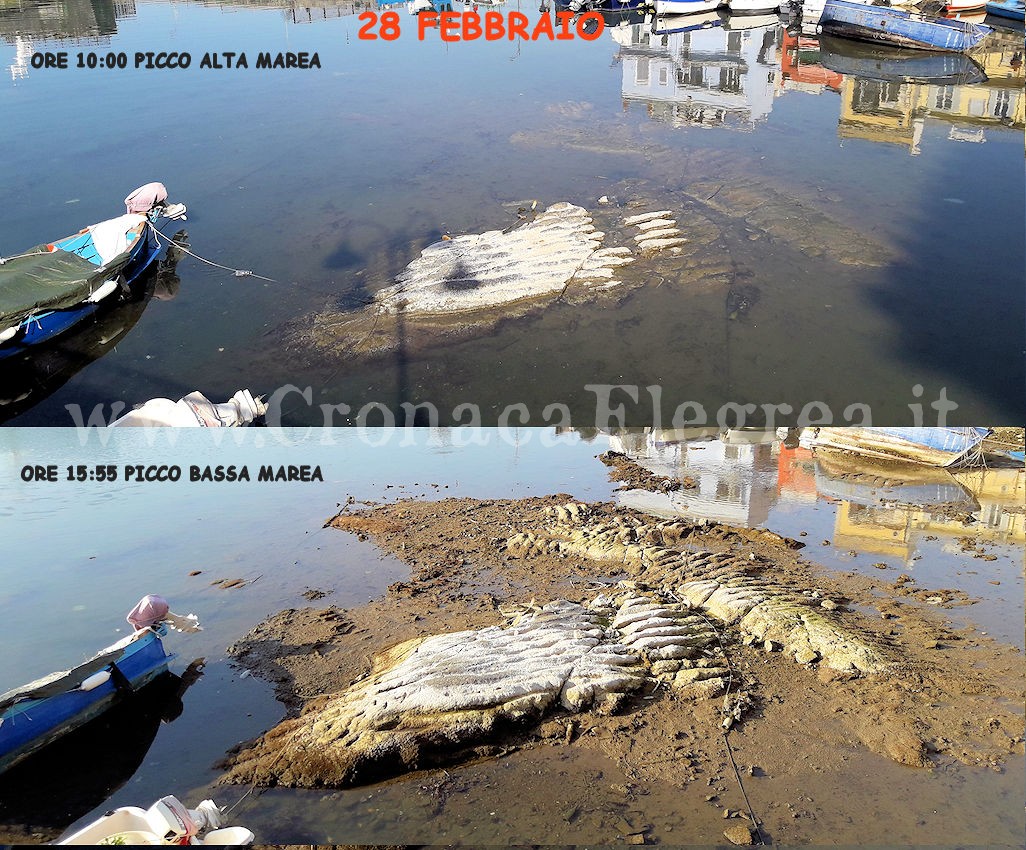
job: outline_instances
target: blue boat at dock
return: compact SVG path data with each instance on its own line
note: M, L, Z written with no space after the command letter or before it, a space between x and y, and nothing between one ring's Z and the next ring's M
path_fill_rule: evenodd
M986 11L988 15L1015 20L1023 22L1026 17L1026 3L1022 0L993 0L986 4Z
M870 5L849 0L827 0L819 23L823 34L869 42L921 50L967 52L980 44L993 30L988 26L961 20L934 17L889 7Z
M154 225L159 218L184 219L185 208L182 204L166 205L166 191L161 184L154 183L133 192L126 200L127 214L85 228L73 235L31 248L12 257L0 257L0 359L26 351L71 329L128 290L155 261L160 251L162 238Z
M180 617L167 611L166 603L158 597L146 597L133 611L131 617L143 606L153 606L153 599L164 609L148 621L130 620L136 627L132 633L95 654L92 658L70 670L53 673L0 695L0 774L54 741L100 716L124 696L137 692L167 670L168 664L175 656L166 654L161 638L167 632L167 625L184 630L199 629L194 617Z

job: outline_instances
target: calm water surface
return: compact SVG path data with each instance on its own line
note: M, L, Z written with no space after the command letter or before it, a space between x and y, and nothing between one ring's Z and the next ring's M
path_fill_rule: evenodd
M207 672L183 694L181 716L160 726L150 747L107 799L87 802L57 826L121 805L146 803L170 791L192 802L209 795L225 806L240 798L244 789L213 787L216 760L229 748L271 727L283 714L269 687L229 666L225 649L265 616L290 606L362 604L408 572L372 545L321 525L350 495L359 500L461 496L499 498L569 492L584 500L622 499L660 514L678 513L767 528L808 541L806 557L827 569L908 572L924 587L960 587L980 601L949 615L1022 646L1023 580L1023 471L993 471L988 476L863 486L810 456L752 436L655 432L586 438L528 429L501 441L495 431L477 435L450 432L394 434L384 445L369 449L354 429L302 435L258 429L237 432L218 445L193 432L152 435L116 432L107 445L80 446L78 435L65 430L11 430L0 455L0 494L5 550L0 579L0 691L69 664L117 638L126 612L143 593L161 593L180 613L197 612L205 628L199 635L172 635L165 643L179 654L171 669L180 675L192 659L205 658ZM616 832L611 813L654 824L662 842L705 840L723 828L708 818L702 782L683 792L656 784L629 803L612 786L628 781L598 756L553 749L452 769L448 800L439 805L436 774L416 775L381 785L330 793L275 791L247 799L237 816L266 842L601 842ZM787 781L819 790L819 824L839 841L921 843L925 829L968 840L967 823L997 843L1013 843L1021 830L1022 764L1002 774L962 769L912 771L861 751L851 751L833 773L789 776ZM35 462L143 464L321 464L323 484L188 484L22 483L19 470ZM700 485L669 502L638 503L638 493L615 493L595 455L609 448L627 451L662 474L690 474ZM977 532L992 561L975 560L956 544L967 528ZM968 527L914 501L961 508L981 520ZM780 803L778 783L755 783L757 811ZM210 583L222 578L249 580L241 589L225 590ZM301 594L311 587L334 592L311 604ZM541 776L557 784L550 798L536 790ZM1 807L0 822L17 820L21 810ZM573 802L583 813L570 824L562 814ZM871 805L878 814L875 827L858 814Z
M917 383L930 401L945 386L965 424L1021 420L1024 340L1023 77L1021 32L983 58L987 81L973 84L966 68L884 67L868 57L787 35L774 19L712 20L699 31L654 35L639 19L613 20L597 41L444 43L414 38L413 19L400 7L403 35L395 42L359 40L354 7L321 5L19 0L0 4L0 103L0 253L8 255L114 214L131 188L157 178L191 208L186 228L195 253L275 279L238 278L185 256L173 286L98 339L66 340L31 367L3 363L4 417L16 424L71 424L64 407L177 396L194 389L225 398L242 385L264 393L286 384L314 387L317 401L351 404L432 401L447 415L461 401L479 404L487 425L508 403L525 402L538 423L543 405L562 400L587 422L595 415L588 383L660 384L668 417L678 403L695 398L711 412L726 401L800 405L815 398L840 413L851 402L871 404L876 420L906 421ZM643 286L627 301L552 306L542 316L511 322L477 338L370 361L283 344L284 329L300 327L318 310L356 310L438 236L509 226L518 203L568 200L594 209L603 194L622 204L636 197L680 211L682 192L711 198L720 186L748 187L780 228L767 237L742 218L720 217L716 247L734 273L735 286ZM190 70L33 69L33 51L91 51L187 51L195 58ZM320 70L256 70L257 51L318 51ZM856 244L866 238L887 252L884 266L844 265L831 258L830 241ZM249 69L200 70L199 59L204 52L247 52ZM300 404L286 410L286 424L321 423L319 409ZM798 249L803 234L819 233L826 214L840 226ZM652 424L652 404L631 412L637 424ZM734 310L738 286L748 302L742 316Z

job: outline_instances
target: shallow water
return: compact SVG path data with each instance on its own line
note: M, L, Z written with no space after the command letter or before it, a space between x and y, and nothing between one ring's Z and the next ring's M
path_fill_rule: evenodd
M884 82L833 72L817 44L791 39L773 21L720 22L701 32L652 37L632 17L592 42L419 42L403 9L400 40L363 42L349 7L65 0L59 3L7 4L0 11L0 103L5 164L0 189L0 252L8 254L117 213L120 199L140 183L157 178L192 209L187 226L193 252L276 280L239 277L185 257L176 298L151 302L117 346L96 346L67 383L55 387L43 369L16 377L0 398L29 394L39 403L10 420L17 424L71 424L64 407L177 396L196 388L224 398L243 385L265 393L288 383L313 387L317 402L362 404L431 401L446 420L460 401L478 404L488 425L509 403L524 402L538 424L544 405L562 400L582 423L594 421L596 403L585 384L661 385L666 422L681 401L700 400L711 416L723 403L826 403L838 418L852 401L869 404L877 421L906 421L917 383L927 403L945 386L962 423L1021 419L1023 319L1023 58L1007 45L987 57L987 84ZM283 343L283 330L324 309L354 311L438 236L509 226L518 203L569 200L593 209L604 194L619 204L637 198L680 211L683 193L732 207L722 186L742 186L769 202L769 222L717 213L718 238L706 247L722 260L732 280L690 288L652 280L626 301L555 306L539 318L518 320L466 341L367 361ZM187 51L197 58L189 70L32 69L32 51L108 52ZM259 71L251 63L258 50L318 51L321 70ZM840 265L830 251L868 240L880 246L884 266ZM246 51L249 69L200 70L204 51ZM318 407L292 403L283 424L322 423ZM652 425L653 410L644 393L631 421ZM735 309L738 288L751 303L740 316ZM823 230L826 215L843 230Z
M808 531L806 557L827 569L872 569L875 561L912 574L923 587L964 587L979 603L949 612L1021 647L1023 516L1002 514L1000 507L1021 496L1021 472L1009 497L996 486L968 488L979 502L998 506L981 537L995 561L976 560L951 545L957 534L941 517L917 518L901 553L876 551L880 536L867 524L862 538L841 537L844 503L824 495L810 459L783 453L776 442L734 445L710 434L679 440L632 435L591 437L529 430L470 434L454 432L366 433L381 445L370 449L355 429L301 433L254 429L231 433L217 446L206 434L113 432L106 445L67 430L10 430L0 464L0 502L5 531L5 553L0 572L0 691L72 662L116 638L125 613L144 592L164 594L178 613L199 613L204 632L168 637L166 645L179 654L171 669L180 675L191 659L206 658L206 674L184 694L182 715L161 726L141 765L107 801L79 814L85 819L116 805L145 804L170 791L192 802L206 796L231 806L246 789L212 787L219 773L213 764L231 747L273 726L283 713L267 685L230 667L225 649L265 616L287 607L362 604L407 573L404 565L367 543L322 525L350 495L358 501L461 496L500 498L567 492L583 500L609 500L615 495L605 467L593 457L608 448L629 448L662 472L683 468L700 478L708 516L797 536ZM381 785L336 792L272 791L243 801L237 816L264 841L357 842L607 842L619 833L617 816L652 825L652 836L664 843L705 841L723 828L719 809L706 803L704 781L680 789L644 782L641 791L623 792L631 779L594 754L537 745L523 752L449 771L419 774ZM953 843L972 843L973 835L986 834L990 843L1013 843L1021 830L1022 762L1012 759L1004 773L956 768L913 772L854 747L841 749L825 774L801 765L775 765L768 778L745 780L760 815L789 800L802 814L773 840L918 843L941 832ZM324 483L23 483L18 475L25 464L57 463L62 479L68 463L161 464L247 464L321 464ZM773 757L743 737L734 740L742 758L765 765ZM240 577L253 583L228 591L209 582ZM309 588L334 592L311 603L300 595Z

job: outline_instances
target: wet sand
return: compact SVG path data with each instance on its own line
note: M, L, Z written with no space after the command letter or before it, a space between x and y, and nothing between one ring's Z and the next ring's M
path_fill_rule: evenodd
M727 564L756 565L760 580L782 588L810 590L838 607L830 616L888 651L893 663L883 675L832 670L824 663L799 664L784 651L767 651L728 626L722 628L724 647L744 698L741 718L728 733L739 776L765 838L774 843L936 843L939 835L953 843L1017 843L1022 831L1023 682L1021 653L970 628L953 628L945 618L968 599L950 589L921 587L903 578L822 572L790 541L773 534L707 523L683 524L683 547L722 554ZM492 736L420 753L398 771L385 765L374 782L416 767L420 780L418 805L437 804L409 820L444 841L517 843L526 841L686 843L723 842L727 828L752 824L721 732L721 702L654 684L633 695L616 713L552 711ZM554 509L573 501L567 494L515 501L454 499L431 503L407 501L362 511L343 510L329 524L373 542L411 567L410 578L393 584L385 597L364 607L288 610L268 619L231 649L239 664L272 681L292 716L278 729L230 758L234 780L278 785L291 755L281 732L313 723L337 695L368 675L377 654L411 638L502 624L511 608L559 599L582 603L621 579L651 584L657 579L654 568L632 571L606 560L537 551L526 557L511 550L508 540L520 532L549 533ZM587 506L592 521L616 521L648 527L652 518L606 504ZM422 840L383 820L358 840ZM390 797L398 784L372 784L369 796ZM963 818L967 805L979 815L971 824ZM318 793L280 789L269 795ZM498 813L481 819L481 804Z

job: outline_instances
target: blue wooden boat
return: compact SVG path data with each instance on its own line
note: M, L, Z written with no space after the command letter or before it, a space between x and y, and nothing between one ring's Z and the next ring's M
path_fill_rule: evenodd
M129 616L129 622L136 626L132 633L102 650L85 662L70 670L53 673L0 695L0 773L8 769L60 737L98 717L124 696L139 690L167 669L168 663L175 656L166 654L161 638L166 632L167 624L185 631L199 629L194 616L182 617L168 612L166 602L158 597L145 597ZM158 613L141 621L137 612L143 610Z
M1023 22L1026 17L1026 3L1022 0L993 0L986 4L986 10L988 15L1016 20Z
M819 21L822 33L874 43L924 50L965 52L975 47L993 31L990 27L966 21L934 17L888 7L869 5L849 0L827 0Z
M160 248L154 225L160 217L185 219L185 205L166 205L166 192L160 184L148 184L160 187L161 194L147 195L156 200L141 210L135 200L146 187L137 190L125 200L129 211L125 215L90 226L73 235L34 247L13 257L0 258L0 359L27 350L65 332L93 314L118 293L124 292L154 263Z

